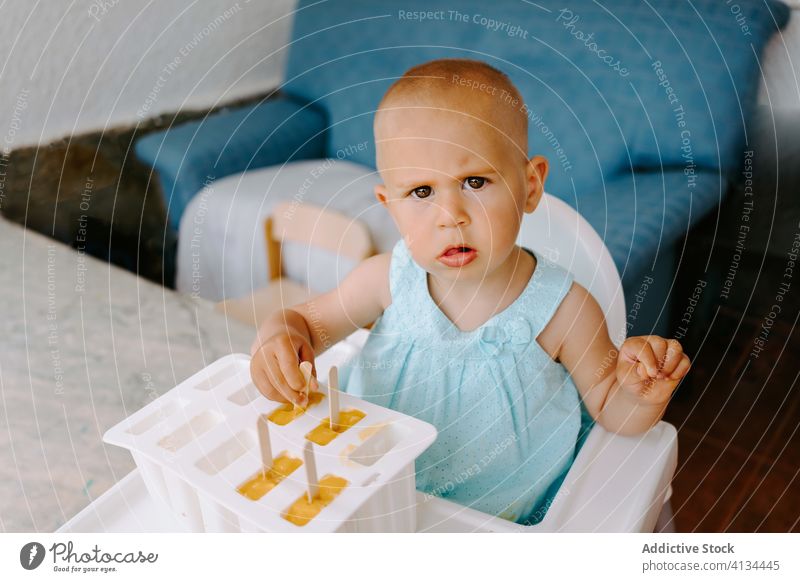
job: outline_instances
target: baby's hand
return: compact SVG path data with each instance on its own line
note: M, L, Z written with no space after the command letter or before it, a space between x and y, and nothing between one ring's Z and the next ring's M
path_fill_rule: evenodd
M628 338L621 347L617 363L617 380L623 390L647 404L666 404L680 381L687 373L691 364L688 356L684 353L680 342L674 339L666 339L653 335Z
M297 334L282 332L271 337L256 350L251 359L250 370L253 382L262 394L271 400L282 402L291 402L299 406L305 407L308 401L308 395L305 390L306 382L299 367L300 363L306 361L314 363L314 353L312 347L305 338ZM309 388L318 391L318 384L314 369Z

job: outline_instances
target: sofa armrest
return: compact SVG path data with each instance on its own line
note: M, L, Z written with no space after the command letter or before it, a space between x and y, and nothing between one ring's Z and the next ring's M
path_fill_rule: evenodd
M319 110L286 95L279 95L257 104L219 111L202 119L178 125L163 131L151 133L137 141L135 148L137 157L157 171L171 226L177 230L182 213L192 197L208 183L216 179L250 169L283 163L288 161L324 157L324 145L325 115Z

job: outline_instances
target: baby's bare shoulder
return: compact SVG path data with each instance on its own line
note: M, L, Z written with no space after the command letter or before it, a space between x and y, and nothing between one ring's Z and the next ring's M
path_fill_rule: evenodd
M605 327L605 319L602 309L590 292L577 282L573 282L570 288L551 319L536 340L552 358L558 361L562 347L568 342L586 345L591 342L591 337L596 336L599 327Z
M389 272L391 261L391 253L387 252L371 256L360 263L351 273L348 277L348 283L361 290L367 289L371 292L376 293L380 300L383 310L391 304L391 297L389 279Z

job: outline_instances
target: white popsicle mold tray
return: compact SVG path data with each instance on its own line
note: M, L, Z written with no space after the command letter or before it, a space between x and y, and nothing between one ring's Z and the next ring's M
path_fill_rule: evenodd
M416 532L415 460L436 440L436 428L423 421L367 402L341 391L339 395L340 411L356 408L367 415L326 445L314 445L318 477L334 475L347 479L348 485L307 524L299 527L282 516L306 491L306 472L303 464L257 501L239 494L238 487L262 471L256 419L283 406L262 396L250 380L250 356L234 354L219 359L107 431L104 441L130 450L151 496L194 532L337 532ZM320 373L320 390L326 397L284 426L269 422L273 458L285 454L302 459L305 436L329 415L327 385Z

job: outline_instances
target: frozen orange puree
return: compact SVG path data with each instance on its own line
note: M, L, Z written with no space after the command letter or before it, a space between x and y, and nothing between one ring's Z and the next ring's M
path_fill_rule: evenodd
M291 403L287 403L278 408L268 417L270 421L278 425L283 426L289 423L306 412L307 409L321 402L324 396L322 392L312 391L309 395L308 403L306 408L298 407Z
M254 500L258 500L278 484L302 464L302 459L290 457L282 455L274 459L273 465L266 471L262 470L257 475L246 482L238 488L238 492L249 499Z
M365 413L359 410L354 409L339 412L339 421L332 430L330 427L330 417L324 419L319 425L306 435L307 439L319 445L325 446L340 434L344 432L353 426L365 417Z
M330 504L349 482L346 479L332 475L328 475L319 480L319 491L318 495L314 497L311 503L308 502L307 494L304 493L301 497L296 500L283 516L287 520L299 526L304 526L313 518L325 507Z

